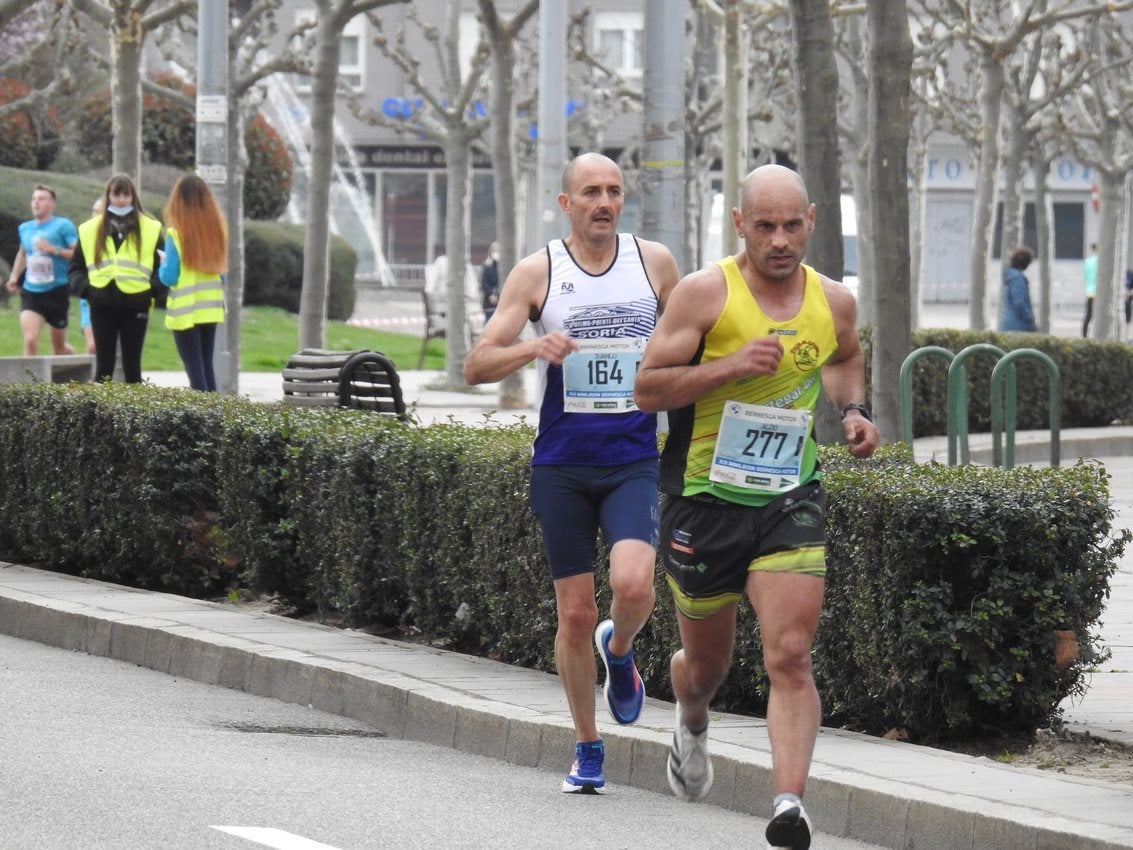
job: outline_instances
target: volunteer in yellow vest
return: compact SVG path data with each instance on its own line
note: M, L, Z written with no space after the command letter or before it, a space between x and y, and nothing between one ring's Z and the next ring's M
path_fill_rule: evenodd
M121 343L123 376L128 383L141 383L141 355L157 280L158 254L162 227L159 221L145 214L133 182L126 175L116 175L108 181L103 198L103 212L80 225L78 245L73 255L68 274L72 292L89 302L96 353L96 380L111 380L115 369L117 349Z
M166 307L165 326L172 330L175 343L193 389L214 392L217 388L213 362L213 354L217 327L224 319L223 276L227 267L228 242L226 224L218 204L205 182L194 174L180 177L173 188L164 214L167 225L164 256L159 271L160 282L170 287Z
M675 795L693 801L706 796L714 778L706 744L710 703L731 665L739 601L748 598L758 618L770 688L767 719L772 755L773 806L766 836L769 848L810 848L812 828L802 800L821 714L809 658L824 593L825 559L824 496L811 419L821 386L842 412L842 432L852 454L866 458L880 440L865 405L864 360L855 326L856 306L850 290L801 264L817 215L799 175L780 165L758 167L743 182L740 208L732 211L733 225L744 242L743 252L688 275L676 286L645 350L635 385L635 399L641 411L669 411L670 432L661 457L660 555L675 604L682 646L671 659L672 686L677 701L674 736L666 770Z

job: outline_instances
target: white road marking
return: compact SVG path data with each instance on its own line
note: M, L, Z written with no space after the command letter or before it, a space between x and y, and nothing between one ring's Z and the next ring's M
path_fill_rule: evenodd
M215 825L210 827L278 850L339 850L332 846L301 837L282 830L271 828L231 826L219 826Z

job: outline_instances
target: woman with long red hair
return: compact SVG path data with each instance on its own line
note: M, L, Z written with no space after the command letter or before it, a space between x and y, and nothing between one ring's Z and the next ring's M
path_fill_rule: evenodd
M225 307L223 285L227 269L228 237L225 219L215 198L204 181L195 175L185 175L174 186L165 210L166 233L164 258L159 269L159 278L169 289L165 318L165 326L172 330L176 347L184 365L192 388L201 391L217 391L213 355L217 326L224 321Z

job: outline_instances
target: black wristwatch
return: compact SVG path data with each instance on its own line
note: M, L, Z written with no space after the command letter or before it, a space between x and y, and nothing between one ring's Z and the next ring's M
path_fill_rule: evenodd
M869 411L869 410L865 404L856 402L847 404L841 408L841 418L845 419L846 413L852 410L856 410L868 421L873 421Z

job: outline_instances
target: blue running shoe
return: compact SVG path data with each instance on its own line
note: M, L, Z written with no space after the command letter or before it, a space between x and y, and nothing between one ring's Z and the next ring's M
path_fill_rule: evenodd
M606 670L606 678L604 688L605 701L612 717L619 724L626 725L634 723L638 718L641 712L645 695L643 684L634 664L632 648L623 658L617 658L610 653L608 645L614 629L613 621L608 619L597 625L594 637L595 643Z
M575 752L576 756L570 772L562 782L562 792L567 793L598 794L604 793L605 780L603 767L604 759L604 745L602 740L590 742L576 742Z

